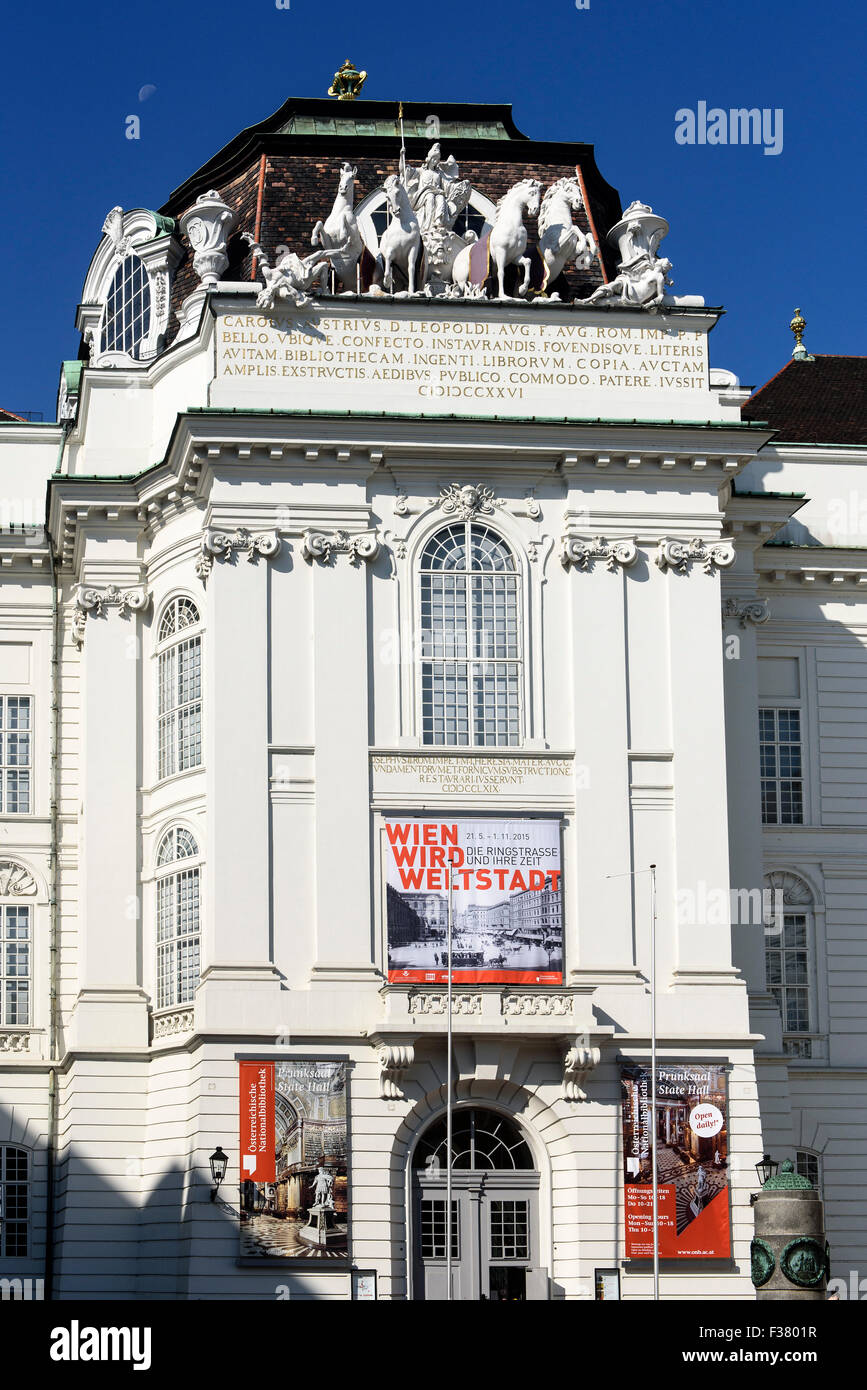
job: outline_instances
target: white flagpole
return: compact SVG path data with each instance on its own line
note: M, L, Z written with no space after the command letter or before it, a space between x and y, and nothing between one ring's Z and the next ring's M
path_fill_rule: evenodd
M658 1221L658 1180L657 1157L656 1075L657 1067L656 1046L657 1042L656 1021L656 865L650 866L651 884L651 953L650 976L651 1006L651 1124L652 1146L652 1209L653 1231L653 1301L659 1301L659 1244Z
M657 921L656 898L656 865L652 864L648 867L651 879L650 967L649 980L651 1003L650 1033L651 1037L651 1081L650 1114L652 1171L653 1268L653 1300L659 1302L659 1247L658 1224L658 1190L656 1108L657 1036L656 1023L656 927ZM605 878L635 877L647 870L638 870L622 874L608 874Z
M447 1176L446 1189L446 1244L447 1300L452 1300L452 949L453 927L453 862L450 854L448 874L447 951L447 1016L446 1149Z

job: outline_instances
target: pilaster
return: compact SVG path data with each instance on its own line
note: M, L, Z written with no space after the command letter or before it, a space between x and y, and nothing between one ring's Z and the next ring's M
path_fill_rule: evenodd
M147 1045L147 999L141 979L138 795L141 772L141 650L139 614L148 608L151 598L144 583L134 534L114 528L112 534L87 536L78 587L74 592L73 640L81 647L81 775L82 803L80 851L81 901L87 906L79 938L79 989L68 1038L72 1049L141 1047Z

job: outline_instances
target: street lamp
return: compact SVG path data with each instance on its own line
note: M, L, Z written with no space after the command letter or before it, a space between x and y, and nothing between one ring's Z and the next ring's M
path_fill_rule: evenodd
M228 1162L228 1158L219 1145L209 1159L213 1186L210 1196L212 1202L216 1200L218 1190L224 1178Z
M778 1161L772 1159L769 1154L764 1154L762 1158L755 1166L760 1187L763 1188L766 1182L777 1173L779 1166ZM752 1193L750 1197L750 1206L755 1205L760 1193Z
M770 1177L775 1176L779 1167L779 1163L771 1158L769 1154L764 1154L762 1160L755 1165L758 1178L760 1185L763 1186L768 1181Z

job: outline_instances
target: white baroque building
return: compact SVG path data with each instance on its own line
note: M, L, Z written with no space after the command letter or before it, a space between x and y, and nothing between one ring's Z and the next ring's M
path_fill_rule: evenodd
M442 149L458 161L426 160L424 108L405 107L409 164L422 172L394 191L396 218L389 221L385 180L398 169L399 138L392 104L291 102L211 159L159 212L112 210L84 283L80 358L62 365L57 424L0 419L5 517L0 543L0 1276L45 1277L55 1298L351 1297L351 1276L343 1261L238 1260L240 1060L345 1061L348 1077L350 1265L376 1273L381 1298L442 1297L444 1182L433 1153L446 1103L445 986L388 979L383 825L388 817L555 819L562 826L563 984L469 983L454 986L455 1122L474 1149L455 1178L461 1223L486 1221L480 1171L513 1223L473 1264L468 1227L456 1255L456 1296L496 1296L506 1268L513 1297L593 1298L594 1270L619 1266L623 1298L648 1298L649 1264L624 1258L620 1063L647 1061L650 1019L649 864L658 868L657 1024L661 1059L727 1066L732 1260L664 1262L662 1297L749 1300L754 1163L790 1156L823 1190L834 1273L867 1266L862 1157L867 1125L865 928L867 576L855 470L864 463L864 421L853 423L857 369L800 351L782 375L746 405L736 378L709 368L708 335L721 311L665 291L669 264L657 255L667 224L642 203L624 217L588 146L529 142L514 129L506 107L447 107ZM467 229L484 238L515 210L510 189L578 182L565 279L551 260L543 294L485 298L471 268L459 286L454 243ZM375 271L382 238L400 226L399 189L410 191L430 294L404 295ZM315 218L325 218L345 158L360 195L350 267L308 255ZM559 247L544 200L537 223L531 187L516 214L540 244ZM229 1156L219 1199L209 1202L213 1149ZM442 898L415 903L430 932L442 931ZM783 894L782 919L769 922L763 889ZM840 402L827 387L854 372Z

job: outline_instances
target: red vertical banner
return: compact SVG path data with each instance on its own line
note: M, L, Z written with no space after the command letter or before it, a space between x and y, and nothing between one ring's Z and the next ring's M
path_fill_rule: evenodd
M276 1181L275 1129L275 1066L273 1062L258 1061L239 1063L240 1077L239 1093L240 1103L240 1175L242 1181L249 1180L262 1183Z
M646 1064L623 1068L621 1075L624 1172L625 1252L628 1259L649 1259L653 1254L652 1149L655 1128L657 1160L659 1255L664 1258L731 1258L727 1105L728 1081L726 1064L658 1063L656 1097L651 1097L650 1070Z

